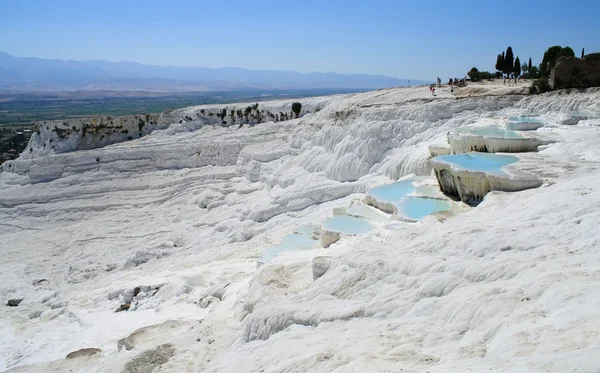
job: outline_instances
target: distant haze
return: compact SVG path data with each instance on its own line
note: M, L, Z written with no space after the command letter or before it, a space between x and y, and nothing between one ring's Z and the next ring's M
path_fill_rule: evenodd
M216 68L146 65L133 62L112 62L100 60L88 61L79 61L22 57L15 57L5 52L0 52L0 89L25 91L36 90L66 91L73 90L134 90L157 91L221 90L251 88L266 89L284 89L349 88L372 89L423 84L428 82L415 80L401 79L378 75L322 73L316 72L308 74L288 71L250 70L232 67Z

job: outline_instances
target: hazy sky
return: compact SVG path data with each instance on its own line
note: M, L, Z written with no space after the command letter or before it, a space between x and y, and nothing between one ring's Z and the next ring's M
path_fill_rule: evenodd
M433 80L438 75L444 79L464 75L473 65L482 70L493 70L496 55L510 45L523 62L532 56L534 64L538 64L545 49L552 45L569 45L579 54L583 46L587 52L600 51L600 0L443 1L421 0L321 0L317 1L259 0L250 1L232 0L209 1L197 0L92 1L40 0L0 0L0 49L17 56L86 60L103 59L112 61L129 60L143 63L214 67L231 66L256 69L380 74L402 78Z

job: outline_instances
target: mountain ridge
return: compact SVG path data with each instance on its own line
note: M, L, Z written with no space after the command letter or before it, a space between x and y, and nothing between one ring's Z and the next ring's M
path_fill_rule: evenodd
M0 89L11 90L117 90L147 88L150 82L158 90L174 91L179 90L212 90L248 88L278 89L347 88L375 89L423 84L428 82L418 80L394 78L382 75L358 74L339 74L332 72L319 72L303 73L291 71L259 69L255 70L236 67L226 67L214 68L167 65L149 65L131 61L123 61L115 62L103 60L91 60L83 61L39 58L35 57L16 57L0 50Z

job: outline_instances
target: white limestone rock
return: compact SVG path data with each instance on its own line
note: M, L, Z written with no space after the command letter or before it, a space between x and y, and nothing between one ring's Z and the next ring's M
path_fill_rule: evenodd
M0 295L3 299L26 298L19 308L0 306L0 371L65 372L120 372L137 353L171 342L178 352L160 370L166 372L340 371L521 372L594 372L600 364L597 330L600 315L599 256L600 189L596 187L600 170L600 120L588 119L574 127L560 126L559 114L568 110L600 108L599 90L550 92L542 95L503 95L505 88L501 82L470 83L459 100L443 92L433 98L426 87L400 88L347 95L298 99L312 112L299 120L241 127L201 126L196 122L177 123L136 140L91 149L10 161L0 167L0 252L4 259L0 274ZM524 112L541 112L549 124L543 132L561 140L540 152L522 154L521 169L543 175L547 187L515 193L489 193L479 208L445 214L443 219L427 218L416 224L383 224L371 233L344 238L328 248L296 253L255 271L255 259L266 242L275 242L301 224L320 224L334 207L348 206L352 199L379 180L395 180L411 173L428 174L429 142L442 139L448 131L492 118L504 118ZM113 312L120 302L106 297L112 291L165 282L160 291L134 312ZM231 283L223 300L203 309L196 304L209 284ZM117 341L140 329L172 320L180 321L183 325L134 335L129 341L134 350L117 352ZM335 265L314 282L311 259L320 255L335 256ZM171 254L125 269L122 264L141 250ZM63 359L67 354L87 346L104 350L93 358ZM275 110L288 110L292 99L260 103ZM241 151L251 144L266 144L241 158ZM31 285L38 278L48 279L52 289ZM81 274L79 283L71 282L70 269ZM351 113L346 119L336 118L336 112ZM68 307L50 309L65 300ZM43 304L50 292L61 291ZM286 148L287 155L269 147Z
M330 266L331 258L333 257L329 256L320 256L313 258L312 263L313 276L313 280L315 280L322 276L326 273Z
M538 146L544 143L534 137L509 138L495 137L475 134L464 131L451 131L448 136L451 153L456 154L475 152L500 153L513 153L537 151Z
M328 230L322 227L320 235L321 245L325 248L327 248L332 244L340 240L341 236L342 236L341 233L333 231Z
M433 144L428 146L429 151L432 156L448 155L451 154L451 149L449 145L447 144Z
M468 204L475 205L481 202L486 194L492 191L497 191L514 192L541 186L543 181L540 177L519 171L515 166L511 165L503 167L505 172L499 174L482 171L470 170L440 159L436 158L430 160L441 190L444 194L458 199Z

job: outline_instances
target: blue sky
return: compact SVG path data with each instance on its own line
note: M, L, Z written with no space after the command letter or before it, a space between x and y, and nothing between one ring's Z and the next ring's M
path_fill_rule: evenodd
M552 45L569 45L579 54L583 46L587 52L600 51L600 0L497 1L371 0L323 0L317 1L259 0L249 1L231 0L209 1L197 0L121 1L0 0L0 49L16 56L24 56L81 60L102 59L113 61L129 60L144 63L215 67L231 66L255 69L381 74L395 77L430 80L464 75L471 67L476 66L481 70L493 70L496 55L510 45L522 61L531 58L538 65L545 49Z

